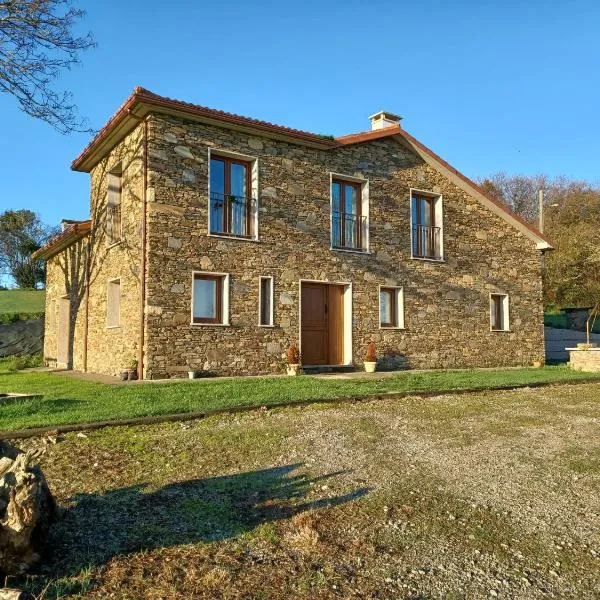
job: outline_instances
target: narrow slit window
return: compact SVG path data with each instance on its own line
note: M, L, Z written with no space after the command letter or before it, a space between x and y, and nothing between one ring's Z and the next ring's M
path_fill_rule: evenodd
M107 294L107 327L120 327L120 303L121 289L120 280L108 281Z
M272 277L260 277L259 304L259 324L262 326L273 326L273 281Z
M492 294L490 297L490 318L492 331L504 331L508 330L508 296L504 294Z

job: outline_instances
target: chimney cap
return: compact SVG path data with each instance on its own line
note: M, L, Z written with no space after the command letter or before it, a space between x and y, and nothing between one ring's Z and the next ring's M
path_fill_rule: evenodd
M402 117L393 113L386 111L382 110L374 114L369 117L373 130L396 126L399 127Z
M390 112L381 110L374 114L369 116L369 119L374 120L372 119L383 118L392 121L398 121L402 120L403 117L400 116Z

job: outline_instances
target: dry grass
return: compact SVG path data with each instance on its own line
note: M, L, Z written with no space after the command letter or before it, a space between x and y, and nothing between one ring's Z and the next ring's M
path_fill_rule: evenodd
M518 391L366 403L333 408L321 406L257 412L190 423L130 428L109 428L80 438L73 434L49 447L42 463L51 486L65 511L52 532L53 553L43 568L24 583L37 594L47 585L44 597L103 598L488 598L596 598L600 596L600 385L591 384Z

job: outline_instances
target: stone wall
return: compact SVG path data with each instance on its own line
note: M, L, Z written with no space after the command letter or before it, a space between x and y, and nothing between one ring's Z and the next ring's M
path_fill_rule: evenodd
M38 354L42 352L44 336L44 323L43 319L33 319L0 324L0 358L17 355L21 356Z
M324 151L165 116L153 116L149 122L147 321L147 377L177 376L189 367L225 374L241 374L281 372L282 354L289 343L299 343L299 283L301 279L352 283L352 351L354 363L360 366L367 343L374 341L389 367L452 367L529 365L544 358L540 252L530 240L429 166L404 143L390 138ZM237 152L258 158L259 184L259 241L245 241L208 236L208 148ZM361 254L330 250L330 172L368 179L370 200L370 254ZM433 262L411 259L410 187L443 194L445 262ZM230 273L230 326L190 325L192 270ZM379 329L378 285L404 286L405 330ZM274 276L275 301L273 329L258 327L258 277ZM511 332L490 332L489 293L509 293Z
M600 348L590 348L586 350L569 349L570 360L569 361L569 366L576 370L587 372L600 372Z
M68 296L71 301L71 364L74 369L115 375L132 364L137 359L142 319L140 277L143 180L143 127L139 126L95 167L91 174L91 217L94 225L89 236L59 253L48 261L46 304L47 323L44 355L48 364L56 364L58 314L58 298ZM123 171L121 204L123 233L121 242L111 245L107 243L105 232L108 173L120 162ZM121 280L120 327L107 327L106 309L108 281L116 279ZM85 298L87 289L86 268L89 275L89 300ZM86 319L87 323L87 358L85 350ZM88 246L91 258L87 264Z
M84 345L85 327L85 296L86 292L85 271L87 253L88 239L85 238L70 246L47 261L45 319L44 352L45 363L50 366L57 366L57 347L59 319L58 313L60 299L67 296L70 301L69 348L69 359L68 366L78 370L83 370L85 365L85 349Z

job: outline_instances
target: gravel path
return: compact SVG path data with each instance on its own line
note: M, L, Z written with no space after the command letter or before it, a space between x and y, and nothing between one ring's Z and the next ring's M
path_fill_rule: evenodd
M188 423L108 429L87 434L70 434L56 441L30 440L28 444L47 444L43 467L65 514L53 531L54 552L44 568L26 583L33 592L47 586L46 597L136 598L600 598L600 384L591 384L455 396L388 400L335 407L321 406L257 412Z

